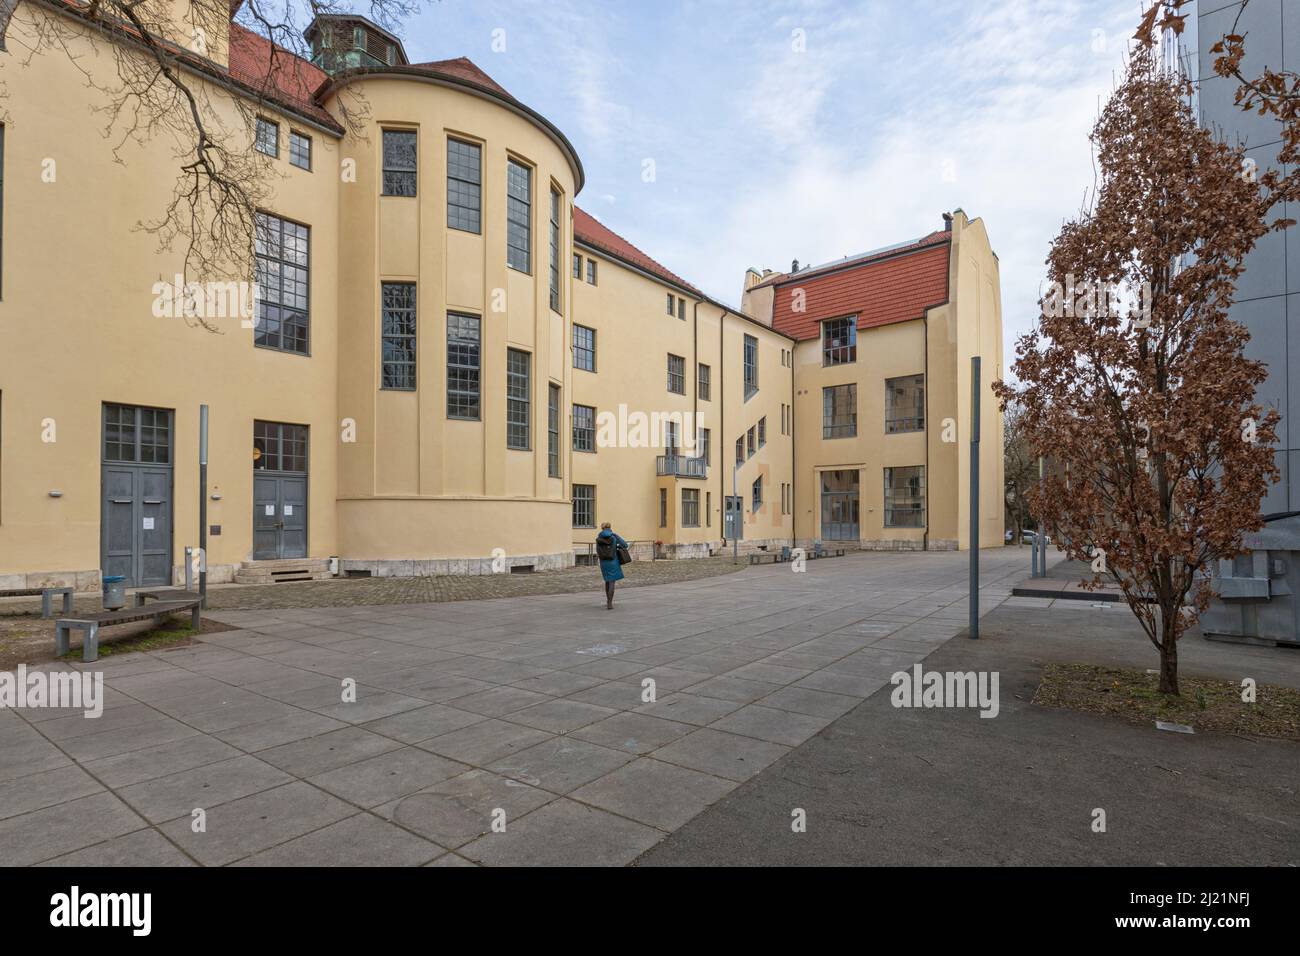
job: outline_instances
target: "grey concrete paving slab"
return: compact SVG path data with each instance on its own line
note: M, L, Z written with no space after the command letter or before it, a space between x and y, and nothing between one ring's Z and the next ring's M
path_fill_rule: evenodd
M402 746L399 742L356 727L350 727L261 751L258 755L261 759L296 776L307 777L356 762Z
M713 729L755 738L791 747L801 744L831 722L833 718L799 714L751 703L709 725Z
M423 750L408 746L312 776L309 782L360 807L371 808L423 789L434 783L462 773L469 768L465 765Z
M487 769L519 781L559 794L564 794L603 775L633 758L631 754L584 741L574 737L557 736L487 765Z
M20 777L5 783L0 783L0 820L63 803L103 791L105 787L78 766L70 763L63 767Z
M483 767L508 755L528 748L553 737L549 732L494 719L487 719L478 723L417 743L418 747L467 764Z
M366 723L360 726L364 729L406 743L415 743L445 734L487 720L483 715L440 704L431 704L424 707Z
M224 865L325 827L355 813L356 808L304 782L294 782L278 788L255 794L217 806L206 812L206 830L195 833L188 815L164 824L158 829L189 855L204 865Z
M110 792L101 792L0 820L0 858L7 866L23 866L41 862L141 828L146 822L120 799Z
M676 830L738 785L733 781L648 758L642 758L627 764L573 792L572 799L593 805L665 831Z
M484 865L562 866L619 866L629 863L664 836L662 832L595 808L561 798L507 826L506 832L488 834L462 848L459 853Z
M785 746L704 727L652 753L658 759L691 769L736 781L743 781L756 774L791 750Z
M130 752L92 760L84 763L85 768L111 788L121 788L137 783L229 759L239 755L239 750L214 737L198 735Z
M155 829L140 829L46 861L37 865L44 866L90 867L134 867L175 866L190 867L198 865Z
M152 823L160 823L190 813L195 809L207 809L232 800L291 782L293 777L253 756L243 755L238 757L121 788L116 791L119 796Z
M367 813L360 813L241 860L234 866L277 866L300 867L327 866L354 867L404 866L422 866L445 854L445 850L426 840Z
M421 791L376 808L376 812L444 847L456 848L492 831L495 814L508 827L511 821L556 799L555 795L524 783L486 770L475 769L442 781Z
M571 736L612 749L638 755L651 752L695 730L693 725L663 719L645 714L623 712L571 732Z
M504 719L555 734L570 733L618 713L614 709L568 699L552 699L511 713Z

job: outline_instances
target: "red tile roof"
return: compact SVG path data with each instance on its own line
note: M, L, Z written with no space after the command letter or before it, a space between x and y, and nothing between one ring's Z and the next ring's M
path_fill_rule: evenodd
M465 57L411 64L412 68L421 69L433 73L451 76L484 88L507 98L514 99L509 93L469 59Z
M599 222L575 204L574 209L574 239L596 248L677 286L703 297L703 293L656 261L638 248Z
M313 93L329 78L326 73L308 61L277 45L272 44L268 39L232 21L229 51L229 74L231 78L261 93L268 99L305 115L331 129L342 132L342 126L316 102Z
M775 283L773 328L797 339L813 339L819 335L819 323L825 319L858 315L857 328L862 329L921 318L927 310L948 300L948 268L951 233L939 232L907 245L794 274L770 278L763 285ZM803 292L803 311L794 311L796 289Z

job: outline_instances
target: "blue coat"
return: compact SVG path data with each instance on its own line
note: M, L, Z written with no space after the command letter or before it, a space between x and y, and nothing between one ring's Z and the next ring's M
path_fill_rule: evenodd
M616 581L624 579L622 568L616 557L610 560L600 560L600 566L603 579L607 582ZM612 538L616 547L627 547L626 541L616 534L609 530L602 530L596 540Z

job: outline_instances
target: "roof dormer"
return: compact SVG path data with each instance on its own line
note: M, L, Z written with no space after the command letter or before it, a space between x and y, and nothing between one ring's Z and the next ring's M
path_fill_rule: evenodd
M351 69L408 65L408 60L400 39L364 17L353 14L332 14L317 16L304 33L311 47L313 64L331 75Z

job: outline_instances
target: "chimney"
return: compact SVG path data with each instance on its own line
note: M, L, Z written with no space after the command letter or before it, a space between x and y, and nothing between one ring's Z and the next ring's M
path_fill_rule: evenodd
M950 213L946 212L943 214L944 226L944 231L951 231L953 226L953 217Z
M791 274L797 273L800 267L799 262L796 258L792 262L791 270Z

